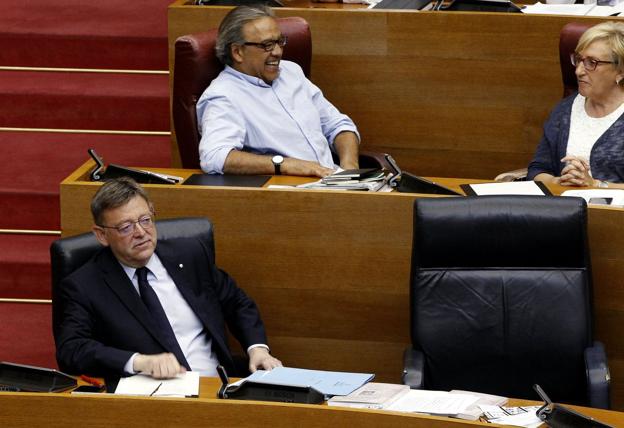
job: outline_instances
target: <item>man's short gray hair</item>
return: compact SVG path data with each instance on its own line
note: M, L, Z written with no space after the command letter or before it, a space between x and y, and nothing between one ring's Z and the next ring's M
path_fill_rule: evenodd
M96 225L102 225L103 219L103 214L106 210L113 209L123 206L136 196L143 198L153 212L153 205L147 193L142 186L132 179L127 177L121 177L113 180L106 181L95 194L91 202L91 210L94 221Z
M224 18L219 27L216 45L216 57L225 65L232 66L233 60L231 53L231 44L241 44L245 42L242 32L243 26L249 22L265 17L276 18L273 12L269 7L262 5L256 5L254 6L239 6L231 10Z

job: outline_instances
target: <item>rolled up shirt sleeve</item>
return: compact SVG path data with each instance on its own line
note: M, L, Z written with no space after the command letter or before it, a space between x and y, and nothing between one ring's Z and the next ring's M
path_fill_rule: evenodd
M310 86L311 94L313 102L319 114L322 132L329 143L333 146L334 140L338 134L345 131L349 131L355 133L359 144L360 140L360 135L353 121L347 115L343 114L332 104L325 98L321 90L312 83L308 81Z
M214 174L222 174L225 161L231 150L241 150L244 144L246 132L245 122L242 115L237 109L226 97L221 96L201 97L197 104L198 124L201 137L199 148L200 166L205 173ZM210 122L210 126L205 125Z

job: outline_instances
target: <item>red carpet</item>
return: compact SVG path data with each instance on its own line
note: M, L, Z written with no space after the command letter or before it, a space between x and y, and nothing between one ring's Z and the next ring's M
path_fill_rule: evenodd
M3 0L0 16L0 66L151 70L168 70L167 33L167 7L173 0L108 0L97 2L77 0ZM60 72L0 71L0 127L108 130L169 131L168 75L107 74ZM15 229L60 229L59 183L88 159L87 148L93 148L109 163L149 167L169 167L171 163L170 137L22 132L0 132L0 205L2 209L0 228ZM57 236L0 234L0 298L50 298L50 274L49 245ZM56 367L51 327L51 305L0 303L0 360L46 367Z
M114 130L153 131L169 131L169 96L168 75L144 75L87 73L27 72L15 72L3 71L0 80L0 127Z
M28 304L6 303L0 302L0 357L0 361L4 361L50 368L57 368L55 357L55 350L51 324L51 304Z
M99 1L69 0L3 0L0 16L0 65L14 66L129 69L168 70L167 43L167 7L172 0L111 0Z
M0 297L5 298L46 299L51 299L50 264L49 247L53 241L60 238L60 236L20 235L0 234L0 241L0 282Z
M22 132L0 132L0 145L3 149L3 156L0 160L0 198L3 208L3 214L0 218L0 228L60 230L59 183L79 166L89 159L87 148L93 148L107 162L130 166L159 167L171 167L170 136L143 136Z

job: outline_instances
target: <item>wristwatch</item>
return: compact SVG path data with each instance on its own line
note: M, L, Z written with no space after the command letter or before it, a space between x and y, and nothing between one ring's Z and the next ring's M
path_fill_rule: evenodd
M608 182L600 180L595 180L598 182L596 187L601 188L608 188Z
M275 169L275 175L281 175L281 166L284 161L284 157L280 155L276 155L272 157L272 161Z

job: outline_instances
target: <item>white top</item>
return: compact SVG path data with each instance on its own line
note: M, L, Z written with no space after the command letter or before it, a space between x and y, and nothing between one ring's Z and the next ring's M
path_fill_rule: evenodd
M611 113L603 117L598 118L590 117L585 110L585 104L586 98L579 94L574 100L571 112L570 130L569 135L566 154L583 158L589 162L592 149L596 142L602 135L624 112L624 103Z

